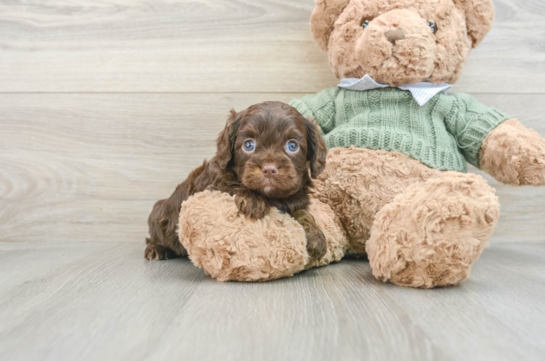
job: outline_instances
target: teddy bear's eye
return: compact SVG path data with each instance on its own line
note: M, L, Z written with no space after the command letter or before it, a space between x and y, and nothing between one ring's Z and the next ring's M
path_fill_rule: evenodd
M365 30L366 26L367 28L368 26L370 22L371 21L367 20L362 23L362 26Z
M434 34L437 32L437 27L436 23L427 21L428 25L431 29Z

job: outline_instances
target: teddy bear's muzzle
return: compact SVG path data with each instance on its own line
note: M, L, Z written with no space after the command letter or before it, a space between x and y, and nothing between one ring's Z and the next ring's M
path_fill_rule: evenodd
M434 69L436 53L436 43L435 36L428 25L428 20L424 19L416 12L409 10L392 10L372 20L356 43L356 58L361 62L363 71L376 80L395 86L423 81L431 75Z

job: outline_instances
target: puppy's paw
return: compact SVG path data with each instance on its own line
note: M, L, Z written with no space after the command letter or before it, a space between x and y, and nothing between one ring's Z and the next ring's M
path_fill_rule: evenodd
M262 218L270 212L270 205L261 197L249 194L244 195L238 195L235 197L235 201L239 210L248 218L256 220Z
M312 234L307 234L307 251L312 258L319 260L324 257L327 251L327 245L326 241L325 236L321 230L316 228Z
M176 258L176 254L170 249L160 245L148 245L145 250L145 258L148 260L155 261L166 260Z

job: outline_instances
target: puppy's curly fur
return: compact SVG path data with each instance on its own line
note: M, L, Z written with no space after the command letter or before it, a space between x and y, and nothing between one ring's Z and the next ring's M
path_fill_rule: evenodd
M217 153L212 159L193 171L183 183L179 184L170 198L158 201L154 206L148 221L150 237L146 239L145 257L150 260L161 260L188 255L179 241L177 233L178 216L183 202L193 194L207 190L217 190L234 195L237 206L243 214L252 219L259 219L268 214L272 206L276 207L280 212L289 213L304 227L307 238L307 249L311 257L319 259L326 253L325 237L307 210L309 203L309 193L312 186L311 178L317 177L324 169L327 150L317 126L290 106L280 102L265 102L250 107L239 113L232 110L224 130L220 134L217 140Z

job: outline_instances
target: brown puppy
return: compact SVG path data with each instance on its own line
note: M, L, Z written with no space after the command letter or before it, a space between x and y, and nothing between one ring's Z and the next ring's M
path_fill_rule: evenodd
M155 204L148 221L150 237L146 239L145 257L150 260L161 260L188 255L178 239L177 230L178 218L182 203L191 195L206 190L217 190L234 195L237 206L241 212L251 219L259 219L265 216L273 205L281 212L288 213L304 227L307 238L307 249L311 257L320 259L326 252L325 238L321 230L316 225L312 216L306 209L309 203L309 193L312 183L309 174L314 178L321 173L325 166L326 152L325 142L321 136L318 127L289 105L279 102L265 102L250 107L239 113L232 110L226 126L217 139L217 153L212 159L193 171L185 181L179 185L169 199L161 200Z

